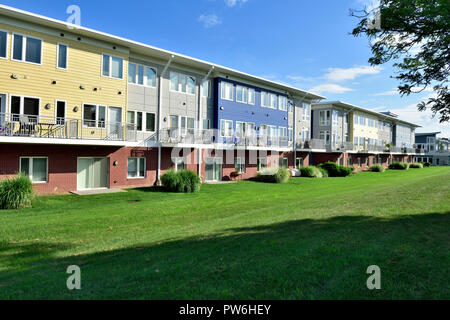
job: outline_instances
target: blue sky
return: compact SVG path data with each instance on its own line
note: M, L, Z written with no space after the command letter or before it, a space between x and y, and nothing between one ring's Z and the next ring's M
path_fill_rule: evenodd
M434 94L431 90L407 97L401 97L396 93L397 81L389 77L395 72L388 64L376 69L367 64L370 52L367 39L349 35L358 20L349 16L349 8L363 8L370 0L192 0L188 1L178 0L114 1L18 0L8 1L2 0L3 4L62 20L67 20L66 7L75 4L81 8L81 25L148 44L212 62L318 93L332 100L340 100L378 111L390 110L400 115L402 119L422 125L418 132L441 131L443 136L450 136L450 124L439 125L438 119L432 119L429 112L419 113L415 105L423 98Z

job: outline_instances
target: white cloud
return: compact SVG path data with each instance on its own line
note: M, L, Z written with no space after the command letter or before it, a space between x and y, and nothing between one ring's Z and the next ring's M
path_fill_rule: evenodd
M306 77L294 75L287 75L286 78L295 82L312 82L316 80L315 78L310 77Z
M348 92L353 91L353 89L344 87L337 84L333 84L329 83L330 84L324 84L316 86L310 89L309 91L320 94L323 93L327 93L340 94Z
M241 5L245 4L248 0L225 0L225 4L229 7L233 7L237 5L237 4Z
M205 28L209 28L213 27L222 23L222 22L218 16L214 14L211 14L207 15L201 15L198 19L198 21L202 22Z
M340 68L329 68L327 73L324 77L329 81L336 82L340 82L348 80L353 80L358 77L364 75L372 75L379 74L382 70L382 68L377 66L374 67L370 66L357 66L359 67L347 68L348 69Z
M372 96L391 96L400 95L399 91L396 89L388 91L372 94ZM412 89L413 93L424 92L433 92L433 88L429 87L428 87L422 91L422 88L417 87L413 87Z

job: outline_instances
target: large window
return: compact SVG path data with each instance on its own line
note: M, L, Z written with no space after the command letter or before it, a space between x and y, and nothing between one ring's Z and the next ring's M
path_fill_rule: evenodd
M261 106L264 107L270 107L269 96L270 95L266 92L262 91L261 94Z
M16 34L13 34L13 52L12 59L18 61L28 62L37 64L41 64L42 58L42 40L35 38L30 37Z
M20 160L20 172L28 176L33 183L43 183L48 182L48 159L44 157L21 157Z
M153 113L146 113L146 131L149 132L155 132L155 114Z
M281 96L279 96L278 99L279 110L286 111L288 110L288 101L287 97Z
M240 86L236 86L236 100L237 102L246 103L248 102L248 88Z
M251 88L249 88L248 91L248 103L252 105L255 105L255 90Z
M156 87L156 70L153 68L149 67L130 63L129 65L129 69L128 82L130 83L152 87Z
M146 159L142 157L130 157L132 158L128 158L127 169L127 177L130 178L145 178L146 170Z
M224 137L232 137L233 133L233 121L227 120L221 120L221 135Z
M210 82L209 80L205 80L202 85L202 96L208 98L211 96L211 91L210 93L211 87Z
M309 141L310 137L309 136L309 128L302 128L301 137L303 142Z
M191 94L195 94L195 84L196 82L194 77L175 72L170 72L170 88L173 92L174 91Z
M27 115L26 119L29 121L36 121L39 115L40 103L40 99L36 98L19 96L11 96L11 102L10 111L13 116L13 121L22 121L22 115Z
M327 145L331 144L330 143L330 132L328 131L320 131L319 135L320 139L320 140L324 140Z
M257 160L257 168L258 172L260 172L264 169L267 168L267 157L259 157Z
M270 106L270 108L276 109L277 107L277 95L273 94L269 94Z
M330 111L326 111L322 110L323 111L319 111L319 116L320 126L329 126L330 124Z
M67 69L68 67L68 46L64 44L58 44L57 55L57 68L62 69Z
M234 99L233 91L234 87L233 84L226 82L221 82L221 99L233 101Z
M65 116L66 102L64 101L56 101L56 123L59 125L64 125L65 123Z
M183 117L180 117L181 126L180 124L181 132L181 133L185 135L190 131L192 132L195 128L195 118L182 116Z
M279 137L282 138L287 139L288 137L288 129L285 127L279 127Z
M0 58L7 58L7 54L8 50L7 51L8 45L8 33L0 30Z
M154 132L155 130L155 114L153 113L146 113L134 111L127 111L127 123L133 126L136 124L136 127L137 131L144 131L144 127L146 132Z
M359 124L363 126L367 125L366 124L366 118L362 116L359 116Z
M235 160L235 170L241 173L245 173L246 171L246 167L245 158L243 157L236 157Z
M333 125L337 125L339 124L338 119L339 115L338 111L334 110L333 111L332 115L333 121Z
M83 107L83 122L84 126L89 127L95 128L96 127L101 128L105 128L106 116L106 106L94 105L88 104L84 104Z
M103 54L102 57L102 75L106 77L109 77L119 79L123 79L123 59L119 57L113 56L107 54Z
M311 104L303 103L302 114L302 120L305 121L309 121L310 119Z

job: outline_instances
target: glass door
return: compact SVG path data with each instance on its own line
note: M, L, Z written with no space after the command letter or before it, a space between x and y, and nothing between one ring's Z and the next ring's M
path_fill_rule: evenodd
M108 169L109 163L108 158L78 158L77 181L77 190L83 190L108 188Z
M4 94L0 94L0 130L5 127L6 117L6 95Z
M222 179L222 158L207 158L205 161L205 180L208 181L221 181Z
M123 139L122 128L122 108L118 107L109 107L109 135L112 139L117 140L121 140Z

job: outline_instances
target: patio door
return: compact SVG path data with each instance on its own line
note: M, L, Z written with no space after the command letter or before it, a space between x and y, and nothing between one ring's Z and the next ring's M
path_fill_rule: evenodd
M77 190L83 190L108 188L108 172L109 162L108 158L78 158L77 181Z
M114 140L121 140L123 139L122 126L122 108L118 107L109 107L109 137Z
M221 181L222 179L222 158L208 158L206 159L205 160L205 180L208 181Z

